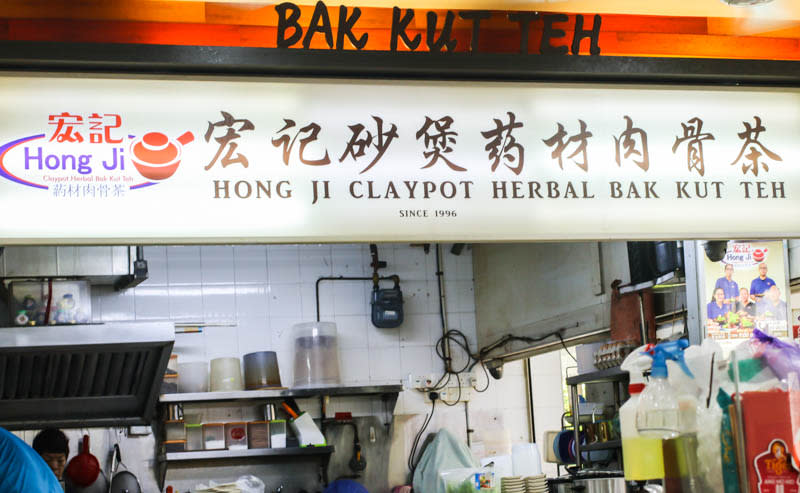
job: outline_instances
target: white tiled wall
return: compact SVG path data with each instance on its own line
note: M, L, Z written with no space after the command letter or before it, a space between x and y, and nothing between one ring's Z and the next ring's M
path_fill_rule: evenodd
M180 361L208 360L223 356L240 356L260 349L277 351L282 382L289 387L293 382L293 340L291 328L296 323L316 320L315 283L320 276L363 276L371 274L368 245L192 246L145 246L150 278L135 289L119 292L100 287L92 288L94 321L167 319L221 324L217 327L207 327L202 334L177 334L175 348ZM341 377L345 383L396 383L410 375L441 375L442 365L433 348L441 334L435 253L405 244L378 245L380 258L388 263L381 275L399 274L405 302L405 322L398 329L376 329L370 321L371 282L322 282L320 286L320 311L322 321L336 321L340 345ZM486 393L472 393L469 408L476 453L497 451L498 445L528 440L524 382L521 363L508 364L503 380L493 382ZM448 244L443 250L448 325L465 333L474 352L476 348L476 323L471 250L467 247L458 257L450 253ZM408 390L402 393L395 408L397 455L392 454L393 477L399 485L405 480L405 463L411 441L430 407L419 392ZM449 408L439 405L429 431L445 427L466 439L464 406ZM341 398L332 400L328 412L349 411L356 415L383 413L383 403L379 400ZM310 415L317 415L316 406L309 402ZM482 372L478 374L480 387L485 381Z
M157 246L144 248L149 268L149 279L134 289L120 292L100 287L93 288L93 318L97 321L168 319L178 321L199 321L232 326L206 328L203 334L178 334L175 349L181 361L206 360L223 356L239 356L258 350L278 351L280 370L284 384L292 385L293 338L291 328L296 323L314 320L316 315L315 284L320 276L363 276L371 274L368 245L340 245L200 246ZM405 299L405 323L398 329L377 329L369 323L371 283L355 281L322 282L320 286L320 310L322 320L336 321L340 340L343 380L348 383L400 381L407 373L429 374L440 372L440 365L432 349L441 332L439 317L434 253L404 244L379 245L379 255L389 265L380 274L399 274ZM471 256L468 249L456 257L444 249L449 325L465 332L472 343L476 340Z

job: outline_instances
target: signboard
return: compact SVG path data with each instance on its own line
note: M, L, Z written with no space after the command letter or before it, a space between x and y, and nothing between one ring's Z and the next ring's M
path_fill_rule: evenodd
M0 206L5 213L0 228L4 244L52 243L199 242L504 241L522 240L780 237L800 236L800 112L800 90L442 82L245 79L167 79L8 75L0 78Z
M754 327L776 337L786 338L792 336L789 320L791 313L789 288L786 275L787 269L784 244L781 240L760 242L729 242L724 258L718 262L713 262L704 255L704 290L700 293L705 302L703 315L707 336L720 341L738 341L750 339Z
M389 51L395 52L399 50L442 52L462 51L468 46L471 52L480 52L481 22L489 23L493 13L487 10L469 11L446 11L440 21L436 11L427 11L423 16L411 9L392 8ZM316 35L325 43L314 45L316 49L342 50L351 47L355 50L385 48L386 36L379 36L378 43L369 43L369 32L362 32L357 25L363 11L358 7L339 6L338 25L332 25L328 7L320 0L315 5L309 24L305 28L300 21L302 14L301 6L287 2L273 6L277 15L276 38L275 44L279 48L300 47L310 49ZM601 15L595 15L587 22L582 14L575 14L571 34L567 40L566 24L571 21L567 14L530 12L513 12L504 16L507 23L518 28L520 53L530 53L531 29L541 28L537 53L547 55L581 55L581 42L585 39L590 55L598 55L602 52L599 44L602 20ZM460 39L454 34L457 18L472 24L467 39ZM417 27L416 15L426 18L424 42L422 33L412 31ZM376 24L376 19L370 19L370 25ZM498 26L494 23L493 30L497 31ZM562 44L565 40L570 41L569 45Z

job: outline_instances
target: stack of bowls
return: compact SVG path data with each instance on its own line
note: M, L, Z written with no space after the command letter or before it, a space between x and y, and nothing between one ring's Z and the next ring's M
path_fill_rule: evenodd
M501 493L526 493L526 489L525 480L517 475L513 477L505 477L501 479Z
M525 478L526 493L544 493L548 492L548 487L545 475L543 474L533 476L529 476Z

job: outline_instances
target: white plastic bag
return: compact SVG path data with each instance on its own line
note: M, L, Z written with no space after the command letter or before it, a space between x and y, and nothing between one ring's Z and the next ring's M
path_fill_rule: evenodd
M494 493L500 489L495 489L494 480L494 472L492 466L488 466L481 468L466 468L445 470L440 473L440 478L444 483L446 493L466 493L471 492L490 493Z
M195 493L265 493L265 484L258 478L251 475L239 477L235 483L218 484L210 480L208 485L200 484L195 488Z
M239 478L236 482L237 486L241 489L242 493L265 493L265 484L258 478L251 475L247 475Z

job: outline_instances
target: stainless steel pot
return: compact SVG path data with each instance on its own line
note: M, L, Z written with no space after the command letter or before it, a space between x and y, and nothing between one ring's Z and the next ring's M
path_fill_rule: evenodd
M110 485L108 488L108 493L142 493L140 483L134 474L127 470L118 471L117 469L121 464L124 466L122 462L120 449L118 444L115 444L112 459L111 474L112 476Z
M624 478L620 477L610 478L583 478L573 480L572 491L578 493L626 493L626 484Z
M549 493L572 493L572 478L561 478L549 479L548 482Z

